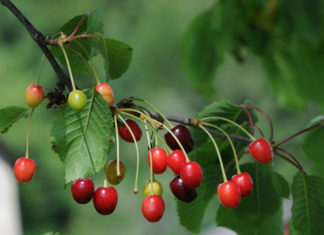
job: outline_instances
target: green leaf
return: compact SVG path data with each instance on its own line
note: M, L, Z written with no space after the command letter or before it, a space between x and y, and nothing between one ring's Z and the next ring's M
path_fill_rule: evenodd
M133 50L131 46L128 44L117 40L105 38L101 44L104 44L102 45L98 44L97 47L98 51L102 54L104 61L104 65L106 70L107 78L110 79L116 79L120 77L126 72L129 67L132 57Z
M20 119L27 116L27 113L28 109L22 107L16 106L9 106L2 109L0 109L0 132L1 134L6 133L11 126Z
M206 209L211 199L213 199L215 195L217 187L221 180L221 176L220 167L216 162L215 153L213 147L211 145L196 149L190 153L190 159L199 163L202 168L203 172L203 181L201 186L197 189L198 195L196 199L191 203L184 203L177 200L177 210L180 222L181 225L185 227L192 232L198 233L200 230L200 226Z
M313 171L320 176L324 176L324 160L323 156L324 136L324 123L323 125L305 133L302 143L302 147L306 157L315 163ZM320 116L311 121L311 122L309 126L312 126L322 122L323 124L324 122L324 116Z
M87 65L85 62L73 49L77 50L87 61L91 57L97 54L94 48L95 44L103 40L96 38L91 37L89 38L80 38L76 39L69 43L64 45L64 47L68 56L71 67L73 72L78 73L89 73ZM94 10L86 17L84 21L81 25L76 35L83 33L90 34L103 34L103 26L100 20L99 14L99 10ZM61 32L62 32L68 36L72 33L75 28L83 15L75 17L69 21L56 32L57 37L59 37ZM53 54L58 60L62 66L67 67L66 61L61 49L59 46L51 46L50 49Z
M100 95L92 89L84 90L88 101L86 107L81 111L75 111L66 105L61 108L53 125L51 132L53 148L54 151L59 154L59 158L63 162L65 169L65 178L67 183L77 178L90 176L91 175L102 170L107 160L107 156L111 149L114 138L114 130L112 116L110 109L106 102L102 99Z
M216 223L220 226L226 227L235 231L240 235L260 234L265 235L282 234L283 232L281 201L272 182L272 172L270 166L258 163L246 164L241 166L243 172L249 172L253 180L254 187L253 192L249 197L243 198L240 205L234 209L228 209L222 206L219 207L216 218Z
M324 234L324 229L323 225L324 217L324 179L316 176L305 176L299 171L294 178L292 186L292 191L293 203L291 211L292 211L292 224L294 229L299 233L305 235L313 235Z
M216 33L220 30L218 20L220 17L220 9L216 8L215 10L209 10L196 17L190 25L184 35L182 42L182 53L183 63L189 79L193 86L200 92L207 96L212 96L215 92L212 82L217 67L222 63L224 55L224 51L223 51L221 34Z
M272 182L274 187L276 191L279 196L279 197L286 198L288 199L290 194L289 185L285 178L278 173L274 171L272 173Z

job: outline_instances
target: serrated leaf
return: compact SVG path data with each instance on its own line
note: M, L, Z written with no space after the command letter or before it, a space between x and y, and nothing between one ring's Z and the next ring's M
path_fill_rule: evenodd
M292 191L293 203L291 211L292 211L292 219L291 217L293 228L299 233L305 235L313 235L324 234L324 228L322 224L324 220L324 179L320 177L314 176L305 176L299 171L294 178L292 186Z
M218 7L214 10L209 10L196 17L190 25L184 35L182 42L182 55L184 67L188 75L188 77L192 85L200 92L208 96L214 95L215 91L212 84L216 68L223 62L224 52L222 45L222 39L221 34L217 34L220 26L215 24L221 24L217 21L220 16L220 10Z
M288 199L290 194L289 185L289 184L283 176L278 173L274 171L272 173L272 182L274 187L276 191L279 196L279 197L286 198Z
M24 117L26 117L28 109L22 107L16 106L10 106L0 109L0 132L1 134L6 133L11 126L20 119Z
M106 39L102 39L102 43L98 42L97 46L97 50L100 52L103 57L104 61L104 65L108 79L116 79L120 77L128 70L132 57L133 51L132 47L128 44L127 43L112 39L104 38Z
M323 156L324 136L324 116L320 116L311 121L309 126L311 126L315 125L319 123L323 123L323 125L305 133L302 143L302 147L306 157L315 163L314 170L313 168L314 173L320 176L324 176L324 160Z
M53 123L51 133L53 148L54 151L59 154L59 158L63 162L65 169L65 178L67 183L81 177L86 177L101 171L105 165L109 151L110 152L114 138L114 130L112 116L110 109L106 102L102 99L100 95L92 89L89 89L84 91L87 97L87 106L81 111L76 111L72 109L67 105L63 106L60 110L55 121Z
M282 215L281 207L282 203L273 185L271 177L272 172L270 166L257 163L252 164L246 164L241 166L243 172L249 172L253 180L253 192L249 197L243 198L240 205L234 209L228 209L222 206L219 207L216 218L216 223L220 226L226 227L235 231L240 235L260 234L264 235L283 234Z
M72 49L76 50L87 60L96 54L96 52L94 49L95 44L102 39L91 38L78 38L67 44L64 47L68 56L71 67L73 72L80 73L89 73L87 65L83 59ZM81 25L77 33L78 34L84 33L91 34L103 34L103 26L100 20L99 14L99 10L94 10L86 17L84 21ZM68 36L72 33L75 28L83 15L75 17L69 21L57 31L56 35L59 36L60 32L62 32ZM60 47L56 46L51 46L50 49L53 54L58 60L62 66L67 67L66 61L64 56ZM71 47L74 49L69 48Z

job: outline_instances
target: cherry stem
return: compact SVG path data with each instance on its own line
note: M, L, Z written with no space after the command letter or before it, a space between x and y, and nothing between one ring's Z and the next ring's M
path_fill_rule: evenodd
M257 129L262 137L264 137L264 133L263 132L258 125L254 124L255 128L257 128Z
M108 182L106 178L104 181L104 185L102 186L107 187L108 187Z
M76 90L76 89L72 73L68 57L64 48L63 44L60 43L59 45L62 50L63 53L65 58L69 73L72 86L72 89L75 90Z
M307 175L305 171L301 168L294 162L285 156L281 154L276 151L274 151L275 154L280 157L287 161L293 165L305 175Z
M282 140L278 142L273 145L274 148L279 146L298 136L299 136L299 135L316 128L324 125L324 122L320 122L320 123L314 125L308 128L302 130Z
M208 126L213 127L224 134L229 142L231 146L235 160L237 172L239 174L241 174L241 171L239 166L238 157L236 151L236 150L232 141L228 134L221 128L213 124L203 122L200 124Z
M135 183L134 190L133 190L135 195L136 194L138 193L138 182L139 166L139 160L140 162L139 155L139 151L137 141L133 132L127 123L121 115L117 114L118 118L122 121L129 131L133 139L135 146L137 158L136 170Z
M282 148L278 147L275 149L285 153L294 160L296 164L301 168L299 169L303 169L302 165L300 163L295 156L288 151Z
M99 79L99 77L95 68L94 63L93 65L91 57L88 53L84 46L77 40L74 42L79 45L78 46L83 50L84 54L85 53L89 60L89 62L91 66L92 70L94 74L98 85L102 84L101 83Z
M84 56L77 50L69 45L66 46L69 48L79 55L81 59L85 62L90 73L94 84L95 84L95 78L96 78L94 74L94 72L90 65Z
M74 36L77 32L84 21L89 14L87 13L85 13L78 23L74 30L69 36L69 38Z
M72 36L73 37L69 36L66 40L66 42L70 42L76 39L81 38L95 37L104 38L104 37L103 35L95 34L78 34L80 35Z
M41 73L44 61L45 57L45 56L43 53L42 56L39 70L38 75L37 83L35 84L39 85L40 80L41 76Z
M148 126L152 131L155 135L156 136L158 137L160 141L163 146L163 148L167 151L165 152L170 152L170 151L166 143L165 142L160 136L154 129L152 126L148 125ZM144 124L145 124L143 120L140 118L134 115L127 112L119 112L122 114L126 115L135 119Z
M240 107L243 108L246 113L248 117L251 128L251 133L254 137L254 127L255 125L252 117L249 111L245 106L241 104Z
M269 140L271 144L273 140L273 125L271 120L269 116L261 109L257 107L251 105L247 105L244 107L253 109L255 110L262 114L263 114L263 115L266 119L268 122L270 130L270 135Z
M171 123L165 116L158 108L148 101L140 98L133 98L133 100L136 100L144 103L148 105L157 113L161 116L164 121L168 124L170 128L173 128L174 127Z
M29 137L31 122L31 118L35 109L35 107L33 108L32 109L28 118L27 130L26 141L26 149L25 158L27 158L28 160L29 156Z
M153 195L153 166L152 157L151 146L149 134L148 129L146 122L146 120L144 120L145 131L146 133L148 144L150 159L150 178L151 186L150 184L151 188L151 195Z
M165 125L162 123L156 120L154 120L149 116L148 116L142 112L135 109L131 109L123 108L119 110L127 111L136 112L140 114L144 119L149 121L153 124L157 124L156 123L166 129L173 137L176 141L180 148L183 152L184 153L186 158L186 162L190 162L190 161L189 157L188 157L186 152L181 143L171 130Z
M228 180L226 176L226 175L222 159L221 154L218 147L216 142L212 136L209 132L203 125L199 124L198 126L208 135L212 142L216 150L219 160L220 164L223 177L224 182L227 182Z
M114 117L114 121L116 136L116 146L117 150L116 148L117 160L117 178L121 176L120 171L120 166L119 151L119 136L118 132L117 119L117 114L115 114Z
M215 117L210 117L202 118L199 120L204 121L214 119L216 119L226 121L237 127L243 131L252 141L255 141L256 140L254 136L253 136L244 128L235 122L229 119L223 117L219 117L213 116Z

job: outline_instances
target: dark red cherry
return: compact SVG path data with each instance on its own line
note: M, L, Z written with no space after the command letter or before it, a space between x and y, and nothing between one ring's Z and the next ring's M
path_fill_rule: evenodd
M115 209L117 204L118 198L118 194L115 188L113 187L100 187L96 189L93 196L93 200L94 206L97 212L103 215L108 215L112 213Z
M131 119L127 119L126 122L127 123L129 127L132 131L137 142L138 141L140 140L142 136L142 132L140 128L136 122ZM126 125L123 125L118 128L118 130L119 136L123 139L128 142L132 142L133 143L134 141L131 134Z
M151 148L153 167L153 172L157 174L161 174L162 173L166 170L167 166L167 155L163 148L154 148L152 150ZM150 166L150 152L148 152L147 158L149 166Z
M244 172L240 174L238 174L233 176L231 181L232 181L238 185L240 189L241 195L241 197L245 197L249 196L252 192L253 188L253 182L251 177L249 173L245 172Z
M197 196L197 192L196 189L191 189L187 187L184 185L182 179L179 177L181 176L176 176L169 184L171 191L175 197L179 200L183 202L189 203L195 200Z
M162 218L165 208L165 206L162 197L157 195L152 195L147 197L143 200L142 207L142 212L145 218L150 222L157 222Z
M234 208L238 206L240 204L241 196L240 190L238 185L235 183L231 181L226 181L228 182L223 183L218 186L218 196L220 200L224 207L229 208Z
M262 163L267 163L271 161L273 157L273 154L272 147L268 141L264 138L260 138L256 140L249 145L249 151L252 156L258 161Z
M194 142L193 138L188 128L182 125L178 125L171 129L171 130L173 133L178 139L187 153L191 152L193 148ZM168 132L164 136L167 143L172 150L179 149L181 149L177 142L172 135Z
M83 179L78 179L73 182L71 186L71 189L72 195L74 199L77 203L84 204L88 203L92 198L93 196L94 190L94 186L93 181L89 178L81 178Z
M183 184L189 188L194 189L198 187L199 187L202 182L202 178L203 176L202 171L200 165L196 162L192 161L184 164L181 168L180 172L180 176L183 181Z
M180 170L182 166L186 163L186 158L184 152L180 150L174 150L173 152L169 154L167 158L167 162L168 166L172 169L175 174L180 174Z

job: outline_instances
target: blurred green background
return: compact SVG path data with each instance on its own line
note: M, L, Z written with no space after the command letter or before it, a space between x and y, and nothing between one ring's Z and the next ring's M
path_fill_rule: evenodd
M248 99L267 112L274 122L275 130L275 140L279 140L302 128L306 127L310 119L319 114L320 110L311 102L306 111L298 115L279 106L276 97L272 92L266 79L259 60L249 54L245 63L241 66L228 57L217 73L218 78L213 84L217 92L213 99L205 99L190 86L181 63L180 52L180 43L185 29L195 16L212 5L214 1L208 0L204 1L184 0L170 2L166 1L119 0L69 1L20 1L14 2L37 28L45 34L50 35L66 22L73 17L99 8L105 27L105 36L130 43L134 49L133 60L127 73L120 79L111 82L116 101L129 96L141 97L149 100L161 109L163 113L181 117L193 117L207 104L213 101L226 99L238 104ZM20 200L24 234L42 234L48 231L57 231L68 235L81 234L190 234L179 224L174 200L168 188L172 175L171 171L157 178L163 183L166 209L163 219L159 223L153 224L148 223L141 214L142 195L132 195L135 172L135 150L133 145L121 142L121 157L128 169L126 179L117 188L120 197L116 210L111 216L101 216L94 209L92 203L85 205L79 205L74 202L70 193L70 184L64 189L64 172L62 164L51 149L49 131L57 110L46 110L46 101L36 111L32 121L31 138L31 157L37 161L38 169L35 179L29 184L19 184ZM0 91L0 108L10 105L25 106L24 96L26 87L30 84L36 82L37 75L42 54L40 50L14 16L5 8L0 5L0 76L1 80ZM23 120L18 123L5 135L0 135L0 142L12 153L13 159L24 155L27 120ZM42 72L41 83L46 91L50 91L56 83L56 76L46 61ZM295 169L281 160L275 160L274 165L290 182ZM214 226L216 197L204 217L203 228ZM304 160L299 144L300 138L290 142L287 146L299 159ZM149 176L149 171L145 161L142 160L139 185L143 186ZM103 179L103 173L95 177L95 186L101 186ZM141 154L143 160L146 156L145 141L141 141ZM267 125L260 116L260 126L267 132ZM101 61L97 61L97 69L100 69ZM113 151L108 158L116 158ZM76 79L89 79L84 76Z

